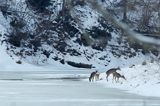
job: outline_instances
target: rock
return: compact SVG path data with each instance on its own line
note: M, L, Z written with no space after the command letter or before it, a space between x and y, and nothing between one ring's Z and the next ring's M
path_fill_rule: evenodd
M15 62L18 64L22 64L23 63L19 60Z
M67 64L73 66L73 67L82 68L87 68L91 69L92 67L92 65L90 64L78 63L73 62L69 61L67 61Z

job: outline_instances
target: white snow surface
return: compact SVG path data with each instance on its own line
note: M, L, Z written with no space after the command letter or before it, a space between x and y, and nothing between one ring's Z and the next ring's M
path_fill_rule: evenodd
M138 64L137 64L134 66L120 68L122 69L117 71L117 72L125 76L126 80L120 78L119 81L120 82L116 82L112 79L113 77L111 74L109 77L109 81L106 80L106 73L101 73L100 77L102 80L96 82L102 84L106 87L117 88L124 90L128 91L126 92L134 93L146 96L155 96L160 97L160 91L159 93L160 85L160 71L159 73L160 66L155 62L153 63L149 62L148 61L146 65Z
M89 6L84 6L83 8L80 6L78 6L74 8L71 13L72 17L74 17L75 18L77 22L79 22L80 27L82 27L82 29L89 29L93 27L94 26L98 26L99 25L98 18L100 15L101 14L99 14L95 11L90 8Z
M113 56L113 54L108 51L101 52L91 49L92 48L81 47L79 51L88 50L86 54L85 56L83 53L81 57L72 56L68 55L63 59L78 62L90 63L96 66L96 69L98 69L102 73L100 77L104 80L97 81L97 83L104 84L106 87L117 88L125 90L128 92L134 93L147 96L156 96L160 97L160 78L159 65L156 63L151 63L149 62L150 60L149 56L146 56L140 53L134 57L133 58L125 59L125 55L118 58ZM96 70L94 69L92 70L78 69L74 68L65 64L63 65L58 62L52 60L52 64L44 65L33 65L28 63L23 60L22 59L22 64L18 64L15 62L19 60L18 56L13 58L9 56L6 50L5 42L4 44L0 45L0 71L6 72L10 72L15 73L24 71L24 72L28 71L33 72L42 71L51 72L60 71L68 73L74 76L80 73L89 76L88 74L92 71ZM87 7L84 9L79 8L81 7L77 7L77 11L81 12L85 11L84 15L84 19L79 19L77 20L82 20L82 25L86 27L84 28L89 28L93 26L97 26L98 24L97 20L98 16L96 13ZM105 78L106 77L105 72L109 69L114 67L118 67L119 65L121 69L122 70L118 72L122 74L126 77L127 80L124 80L120 79L119 83L112 82L112 76L110 77L108 83ZM5 20L1 13L0 14L0 32L2 35L7 32L6 31L7 26L9 26ZM89 61L84 57L88 54L87 53L96 53L93 58ZM49 73L45 74L45 78L58 77L58 76L63 77L58 74L54 75L50 75ZM106 59L104 61L100 61L98 58L105 55L107 55ZM44 77L44 75L42 74L35 74L32 76L37 77ZM114 40L112 40L108 43L117 45ZM148 63L146 65L142 65L142 63L145 59ZM108 57L111 61L108 65L106 61ZM4 40L2 36L0 40ZM105 63L107 66L103 67ZM5 76L1 75L0 77L2 78L2 76L5 77ZM92 15L88 15L89 12ZM87 20L84 23L83 20ZM136 65L132 67L131 68L132 65ZM75 70L79 70L80 71L75 71ZM76 13L75 18L77 14ZM25 78L27 77L26 75Z

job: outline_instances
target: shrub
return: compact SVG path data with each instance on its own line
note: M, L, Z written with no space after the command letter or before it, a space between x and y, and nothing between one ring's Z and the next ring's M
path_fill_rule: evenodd
M143 65L147 65L147 62L145 61L141 64Z
M31 6L36 10L42 11L41 12L45 10L47 6L48 7L50 4L51 6L50 0L26 0L27 4Z
M15 62L18 64L22 64L23 63L19 60Z

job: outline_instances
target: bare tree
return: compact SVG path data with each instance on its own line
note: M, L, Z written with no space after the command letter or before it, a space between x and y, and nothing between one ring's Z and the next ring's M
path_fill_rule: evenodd
M122 0L123 2L123 20L124 22L127 21L127 16L128 4L128 0Z
M141 42L154 45L160 45L160 38L155 38L155 37L151 35L149 36L145 36L141 34L137 33L131 29L128 25L122 22L121 22L117 19L111 14L99 5L96 1L90 0L86 0L90 5L92 8L93 9L97 11L103 15L103 18L104 16L107 20L111 21L114 26L124 31L126 35L127 35L133 39L135 39L136 42Z
M142 11L143 11L142 14L140 21L138 26L140 26L138 28L143 31L149 31L149 23L151 18L152 12L151 8L152 10L151 3L150 1L143 1L145 0L141 1L142 6L143 4Z

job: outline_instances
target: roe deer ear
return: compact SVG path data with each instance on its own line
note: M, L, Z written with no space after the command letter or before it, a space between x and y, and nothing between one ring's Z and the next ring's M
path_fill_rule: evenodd
M126 80L126 79L123 74L122 78Z

